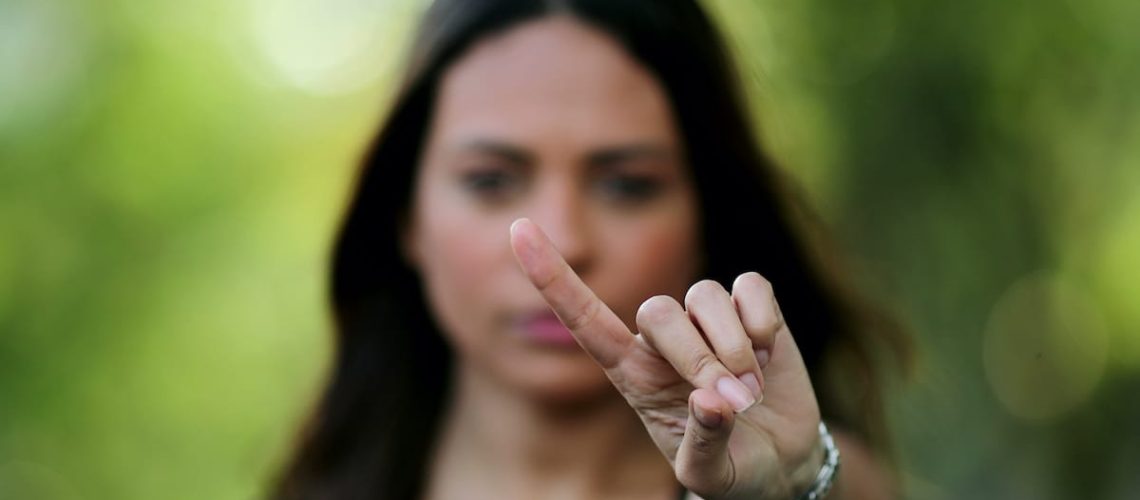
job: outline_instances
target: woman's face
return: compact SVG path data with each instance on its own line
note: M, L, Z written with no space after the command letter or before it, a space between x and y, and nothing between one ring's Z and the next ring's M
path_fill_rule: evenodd
M407 258L423 278L429 306L465 370L474 370L503 385L547 400L567 402L600 395L610 387L602 372L573 341L520 270L510 249L508 227L517 217L529 217L541 227L580 276L632 329L639 304L656 293L681 298L700 266L697 200L680 137L662 86L609 36L565 15L528 22L477 43L443 74L415 183L411 216L402 241Z

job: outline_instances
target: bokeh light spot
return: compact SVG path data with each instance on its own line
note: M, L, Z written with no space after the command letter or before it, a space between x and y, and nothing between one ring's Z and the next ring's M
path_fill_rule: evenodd
M0 90L0 132L26 124L31 116L42 116L62 103L80 76L88 58L84 48L88 46L87 33L72 5L52 1L32 0L17 0L13 2L0 2Z
M405 16L393 15L392 0L387 2L363 0L252 0L250 17L255 43L279 78L298 88L315 94L328 95L352 92L374 84L379 78L395 69L402 55L392 40L402 40L410 24Z
M1099 310L1084 292L1052 273L1038 272L1021 278L1005 291L992 310L983 336L983 353L986 376L996 396L1011 414L1028 420L1048 420L1061 416L1086 401L1105 372L1108 348L1108 336Z
M1137 264L1140 260L1140 185L1129 202L1113 212L1114 220L1107 225L1098 245L1098 253L1095 259L1097 283L1113 332L1112 358L1132 370L1140 368L1140 268Z

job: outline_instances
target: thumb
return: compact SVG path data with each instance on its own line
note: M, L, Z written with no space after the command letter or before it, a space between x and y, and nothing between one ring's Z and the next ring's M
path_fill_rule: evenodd
M687 426L675 459L675 472L678 480L691 491L703 496L720 494L729 490L733 486L735 473L731 460L728 455L728 445L734 423L735 413L729 403L714 390L698 388L691 392L689 398L689 416Z

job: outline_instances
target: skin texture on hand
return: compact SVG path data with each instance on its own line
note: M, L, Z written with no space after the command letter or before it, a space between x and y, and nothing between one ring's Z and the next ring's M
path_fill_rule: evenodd
M522 270L583 348L604 369L606 375L640 417L653 440L673 467L677 478L686 488L704 498L790 498L804 490L812 481L822 459L817 431L820 414L808 374L791 334L780 313L770 284L756 273L744 273L734 282L731 293L713 281L701 281L689 289L683 306L667 295L646 299L637 313L638 334L631 331L578 277L536 225L524 218L511 225L511 246Z

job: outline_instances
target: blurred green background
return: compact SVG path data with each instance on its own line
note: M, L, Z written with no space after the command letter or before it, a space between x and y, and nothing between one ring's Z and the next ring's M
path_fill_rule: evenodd
M259 497L321 382L331 345L323 288L327 249L361 151L382 117L423 2L407 0L204 0L193 2L126 0L0 0L0 499L230 499ZM910 383L894 382L890 412L908 498L1136 498L1140 493L1140 110L1140 2L1129 0L755 0L706 1L727 30L768 148L795 176L851 253L863 286L896 309L913 330L920 354Z

